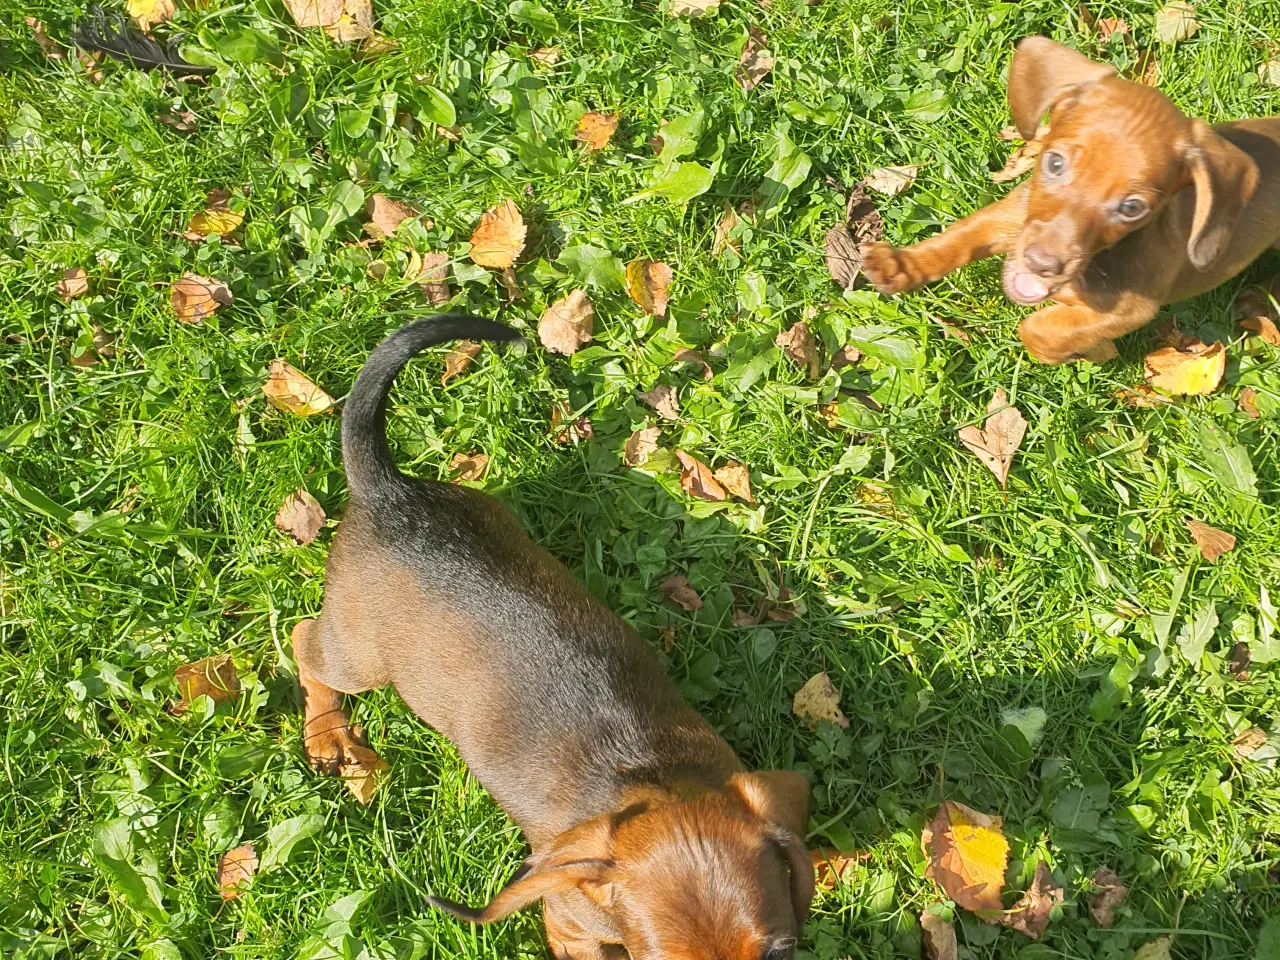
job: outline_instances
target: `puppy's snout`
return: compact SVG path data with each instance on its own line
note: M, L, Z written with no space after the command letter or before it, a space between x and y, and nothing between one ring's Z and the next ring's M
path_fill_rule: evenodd
M1037 244L1027 246L1023 254L1023 261L1036 275L1047 278L1061 276L1064 266L1064 260L1058 255Z

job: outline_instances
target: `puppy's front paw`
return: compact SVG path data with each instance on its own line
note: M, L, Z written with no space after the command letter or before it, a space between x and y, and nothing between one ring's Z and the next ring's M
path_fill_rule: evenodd
M371 757L376 760L376 754L369 749L362 730L349 726L345 717L339 716L323 716L307 723L304 729L304 749L307 761L316 772L329 776L337 777L342 774L344 767L364 763Z
M925 283L925 277L914 261L914 256L909 250L898 248L884 242L861 244L862 270L878 291L887 294L895 294L915 289Z

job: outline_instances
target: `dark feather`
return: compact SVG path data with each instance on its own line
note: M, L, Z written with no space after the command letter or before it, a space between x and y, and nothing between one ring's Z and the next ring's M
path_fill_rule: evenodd
M82 49L104 54L144 70L165 69L177 74L205 76L215 73L214 68L194 65L184 60L170 44L162 45L139 30L128 18L116 11L107 12L97 5L90 9L88 20L79 23L70 38Z

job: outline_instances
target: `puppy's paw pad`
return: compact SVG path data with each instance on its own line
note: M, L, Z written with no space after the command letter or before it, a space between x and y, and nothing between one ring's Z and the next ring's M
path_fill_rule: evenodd
M906 251L882 242L861 245L860 250L862 257L862 271L879 291L886 294L894 294L913 289L921 285L922 277L919 271L915 269L911 255Z

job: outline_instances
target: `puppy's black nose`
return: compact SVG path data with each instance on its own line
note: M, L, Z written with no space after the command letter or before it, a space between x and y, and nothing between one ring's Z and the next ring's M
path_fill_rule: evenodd
M1039 246L1033 245L1026 248L1023 255L1023 259L1033 272L1042 277L1055 277L1061 275L1064 264L1061 258Z

